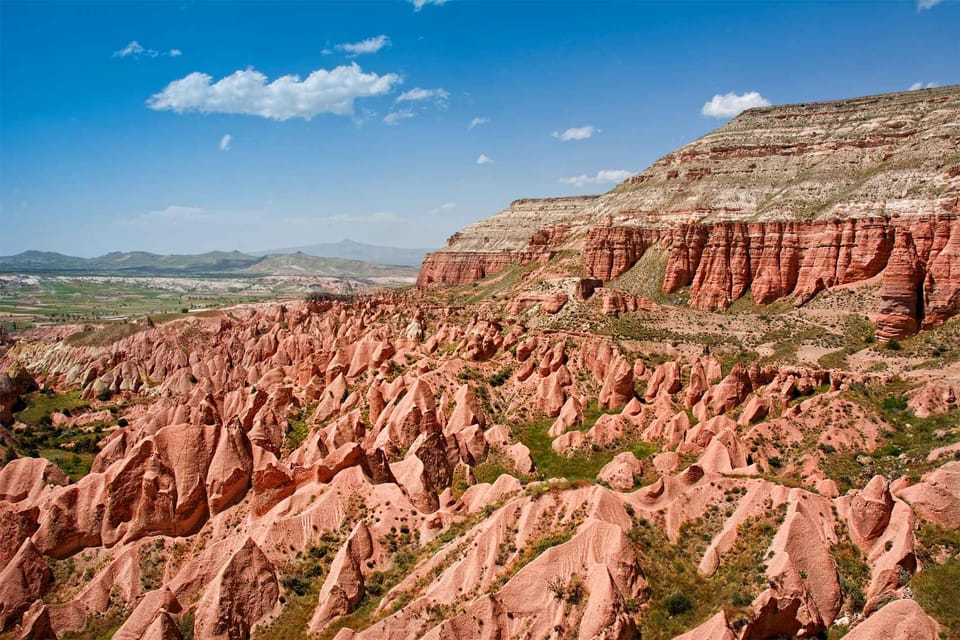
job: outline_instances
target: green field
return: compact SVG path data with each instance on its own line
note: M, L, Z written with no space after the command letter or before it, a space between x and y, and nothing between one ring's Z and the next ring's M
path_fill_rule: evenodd
M39 324L56 323L119 321L157 315L224 307L244 303L300 298L308 291L327 288L322 281L313 286L300 280L253 278L203 278L11 275L0 275L0 325L8 331L28 328Z

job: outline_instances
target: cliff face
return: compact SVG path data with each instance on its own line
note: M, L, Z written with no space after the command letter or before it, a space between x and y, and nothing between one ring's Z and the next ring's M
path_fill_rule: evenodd
M755 302L765 304L790 295L801 305L825 289L882 275L880 337L897 337L943 321L960 310L960 114L960 86L823 103L752 109L715 131L661 158L646 170L601 196L516 201L506 210L455 235L444 249L425 258L419 285L464 284L511 264L548 260L556 250L581 250L587 273L606 282L629 270L650 246L658 246L670 255L662 289L670 293L689 286L691 306L719 310L749 291Z

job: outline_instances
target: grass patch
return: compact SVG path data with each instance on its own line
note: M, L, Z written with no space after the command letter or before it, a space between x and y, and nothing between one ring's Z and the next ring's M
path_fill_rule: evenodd
M612 460L616 454L626 450L632 451L639 460L648 457L658 450L656 446L650 443L640 441L627 443L623 447L597 448L578 451L569 457L557 453L551 446L553 439L548 432L555 419L544 419L511 428L514 434L529 449L540 479L555 478L565 478L572 481L583 480L593 482L601 469ZM594 409L593 423L604 413ZM585 413L585 430L590 428L586 426L586 414Z
M492 483L503 474L516 475L516 473L507 468L501 461L488 460L474 467L473 468L474 474L478 483Z
M74 482L89 474L95 454L87 453L76 453L55 449L39 449L39 456L48 460L58 467Z
M946 528L940 525L928 522L922 522L917 531L917 554L923 564L923 570L912 577L911 584L915 599L921 604L926 612L935 618L944 628L944 637L954 640L960 638L960 566L960 531Z
M740 526L735 546L724 555L717 571L709 577L700 574L697 568L704 552L715 534L719 531L726 515L716 506L709 509L703 518L683 526L676 544L671 543L662 528L641 519L629 534L640 557L653 598L646 613L640 621L641 637L645 640L668 640L702 623L722 608L733 625L747 616L752 601L766 586L764 555L785 513L785 508L771 509L762 516L749 519Z
M960 558L955 556L938 565L926 566L922 571L914 575L911 581L911 586L916 600L928 614L935 618L943 627L942 636L954 640L960 637Z
M934 449L960 440L960 411L956 410L923 418L916 417L907 407L904 395L907 389L906 383L895 381L885 387L871 387L861 384L853 384L848 396L891 427L882 432L875 449L869 452L843 450L826 457L821 461L821 467L826 475L837 482L841 492L857 487L863 487L873 476L879 474L892 479L904 475L916 478L936 466L938 462L926 462L927 455Z
M111 426L112 422L93 423L80 427L61 427L53 425L52 414L58 411L68 415L85 410L89 406L89 402L80 398L79 390L61 394L37 392L25 397L27 407L14 416L29 428L12 432L16 451L23 456L45 458L57 466L75 482L89 473L94 457L99 451L99 443L105 435L105 428Z
M30 393L23 398L27 407L15 415L16 419L31 426L41 426L49 423L51 414L57 412L71 412L85 408L89 405L89 401L80 398L80 391L72 391L61 394L40 392Z
M843 599L843 610L851 614L857 614L861 613L866 602L865 594L870 582L870 568L859 549L850 540L842 530L838 535L840 542L831 548L831 555L837 568Z
M287 455L300 446L309 434L310 430L310 426L306 422L315 410L316 405L304 407L300 409L296 416L287 420L287 428L282 448L282 455Z
M341 542L348 532L347 523L338 531L329 531L323 533L318 543L298 552L293 560L281 568L281 600L283 607L280 614L268 625L258 630L256 637L262 640L286 640L292 638L307 638L307 627L317 605L320 588Z
M126 619L126 611L113 607L105 613L95 613L88 617L86 626L82 630L76 631L65 631L60 634L60 640L110 640Z

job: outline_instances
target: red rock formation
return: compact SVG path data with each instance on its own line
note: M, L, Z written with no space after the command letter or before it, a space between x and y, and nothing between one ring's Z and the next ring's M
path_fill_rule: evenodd
M7 631L37 598L42 596L52 576L46 561L31 541L26 539L14 556L0 573L0 631Z
M605 315L616 315L621 313L643 311L654 312L660 309L660 306L652 301L620 290L604 288L601 291L601 312Z
M279 593L279 588L275 568L259 547L250 538L231 556L205 591L197 607L194 628L197 640L231 640L250 637L250 631L254 624L275 606Z
M554 314L561 310L566 304L568 300L568 295L562 292L548 293L522 292L515 296L507 306L507 310L512 314L519 314L532 306L539 305L543 312L550 314Z
M310 633L319 633L336 617L350 612L364 595L364 580L362 572L363 563L373 554L372 538L369 531L363 523L358 523L334 559L318 598L318 606L309 624Z
M878 323L878 337L885 339L897 338L914 333L923 319L923 269L911 234L906 231L897 234L895 244L884 275L881 291L881 319Z
M937 622L927 615L920 606L913 600L904 599L891 602L853 629L844 637L850 640L935 640L940 637L940 628Z
M584 252L584 260L588 273L593 277L607 282L628 270L659 237L658 230L635 227L611 227L608 222L593 229L586 236Z
M417 280L417 286L426 287L437 285L454 285L467 284L484 278L511 265L521 265L533 262L546 263L554 254L549 251L499 251L491 252L469 251L439 251L426 255Z

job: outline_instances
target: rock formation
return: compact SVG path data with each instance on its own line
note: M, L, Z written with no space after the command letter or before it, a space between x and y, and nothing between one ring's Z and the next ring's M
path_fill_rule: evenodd
M879 336L888 339L907 335L922 327L937 326L960 311L960 165L952 164L960 131L960 88L954 86L927 92L911 92L831 102L750 109L715 131L667 155L606 194L596 197L516 201L506 210L451 237L446 248L426 257L418 284L467 284L513 264L548 261L557 251L580 251L587 274L609 282L631 269L652 248L668 256L661 289L668 294L688 287L690 305L702 309L722 309L748 292L759 305L792 296L801 305L825 289L865 281L882 274Z

